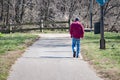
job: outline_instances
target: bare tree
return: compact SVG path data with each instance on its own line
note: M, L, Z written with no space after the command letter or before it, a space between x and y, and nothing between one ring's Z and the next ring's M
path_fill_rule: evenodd
M9 24L9 22L19 23L34 22L40 22L41 20L42 19L46 21L53 21L70 20L76 17L80 17L80 19L87 27L91 26L89 24L90 13L89 15L90 7L90 0L0 0L0 23L3 24ZM107 30L111 30L116 29L118 31L120 31L119 24L120 26L120 0L114 0L116 1L110 0L108 0L107 4L104 7L104 11L105 27ZM93 23L97 21L99 21L100 17L100 7L96 2L96 0L93 0L93 6L92 10L93 16Z
M118 32L120 29L118 25L120 24L120 1L119 0L113 1L114 0L109 0L107 4L106 3L104 12L106 24L108 24L108 26L106 26L108 30ZM111 22L111 23L110 24L110 22Z

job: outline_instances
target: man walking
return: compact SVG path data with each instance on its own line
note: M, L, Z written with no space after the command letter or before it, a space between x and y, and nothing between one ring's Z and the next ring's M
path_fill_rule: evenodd
M75 21L71 23L73 24L70 25L70 33L72 40L72 45L73 57L79 58L77 57L79 57L80 49L80 38L83 38L84 36L84 28L82 24L80 23L79 18L75 18ZM75 48L76 46L76 50Z

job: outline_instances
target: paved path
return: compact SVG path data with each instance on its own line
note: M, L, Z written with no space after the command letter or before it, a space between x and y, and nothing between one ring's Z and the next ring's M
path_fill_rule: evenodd
M51 35L41 34L42 37L30 47L28 48L21 58L20 57L12 67L10 74L7 80L103 80L99 78L94 71L95 70L92 70L88 64L88 63L81 59L72 58L71 43L71 39L70 39L68 34L57 34Z

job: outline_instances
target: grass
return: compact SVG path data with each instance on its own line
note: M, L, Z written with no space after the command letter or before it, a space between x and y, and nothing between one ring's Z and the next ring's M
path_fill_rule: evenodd
M99 49L100 36L99 34L95 35L93 32L87 33L86 31L85 36L85 38L83 39L81 43L82 51L84 59L90 63L96 69L97 73L98 73L107 80L120 80L120 35L119 33L115 33L105 32L106 48L107 49L103 50ZM21 53L23 53L26 47L27 46L33 43L36 38L38 38L38 36L30 34L23 34L19 33L9 34L1 34L0 32L0 80L6 80L11 66L15 61L19 56L20 58Z
M106 48L107 49L103 50L99 49L100 45L99 47L100 43L99 45L100 39L100 34L95 34L91 32L92 33L85 33L85 38L83 39L81 45L82 43L82 53L84 53L83 56L85 59L85 60L89 61L89 63L93 65L93 66L96 70L97 72L101 74L101 77L103 77L107 80L107 79L110 80L120 80L120 35L119 33L115 33L105 32Z
M37 35L34 35L26 33L22 34L22 33L6 34L1 34L0 32L0 80L6 80L11 66L15 61L18 57L20 57L22 53L23 53L27 46L28 46L34 42L38 37Z

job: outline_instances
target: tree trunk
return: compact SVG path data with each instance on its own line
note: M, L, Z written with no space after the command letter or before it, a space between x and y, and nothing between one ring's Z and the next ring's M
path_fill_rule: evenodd
M7 32L10 33L10 29L9 20L9 7L10 1L8 0L7 9L7 13L6 20Z

